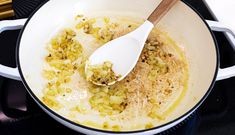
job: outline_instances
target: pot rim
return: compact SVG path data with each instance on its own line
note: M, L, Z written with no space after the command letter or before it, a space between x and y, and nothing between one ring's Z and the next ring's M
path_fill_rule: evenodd
M208 24L207 24L205 20L199 12L189 4L183 0L181 0L181 1L196 13L204 23L208 29L213 39L216 51L216 67L213 79L210 85L210 86L205 94L200 100L197 104L188 111L179 117L173 120L159 126L154 127L149 129L138 130L130 131L115 131L103 130L90 127L80 124L74 122L60 115L48 107L36 96L27 83L24 76L22 71L19 57L19 53L21 38L26 27L28 23L32 18L37 11L45 4L49 1L47 1L43 2L29 17L25 24L21 30L18 37L16 45L16 62L22 81L28 92L32 97L37 102L44 108L52 114L57 117L73 125L73 126L77 126L81 128L83 128L87 130L91 130L97 132L107 133L118 134L128 134L139 133L149 131L153 131L164 127L177 121L178 121L188 115L190 116L190 114L200 106L208 96L210 93L215 83L218 72L219 67L220 63L220 56L218 46L218 44L214 35Z

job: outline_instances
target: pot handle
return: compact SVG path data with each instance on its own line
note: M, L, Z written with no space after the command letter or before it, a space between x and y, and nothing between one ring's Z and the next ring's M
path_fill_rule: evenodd
M206 21L212 30L215 31L222 32L226 32L232 35L232 36L235 40L235 31L232 30L232 29L225 25L219 22L215 21L206 20ZM216 79L217 81L227 79L235 76L235 66L231 66L233 67L223 68L224 69L219 68L218 74ZM232 46L232 43L231 44ZM235 44L234 45L235 47Z
M17 20L8 20L0 21L0 33L7 30L12 30L21 29L25 23L27 19L19 19ZM19 74L18 68L17 67L15 68L8 67L1 64L0 65L0 76L1 76L12 79L17 80L21 80L21 78Z

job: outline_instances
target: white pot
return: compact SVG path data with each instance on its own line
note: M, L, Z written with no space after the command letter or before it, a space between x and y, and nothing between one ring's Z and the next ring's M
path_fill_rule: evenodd
M219 57L217 45L211 30L222 31L228 32L234 35L232 31L217 22L203 20L193 9L183 2L179 2L160 22L158 26L169 34L185 51L189 62L189 81L187 93L179 106L175 109L174 114L170 117L168 122L160 126L146 130L127 132L115 132L99 130L80 125L73 122L56 113L52 110L44 105L39 99L41 92L43 79L41 75L42 67L42 60L46 53L45 45L52 33L58 29L66 20L70 16L75 16L76 14L104 12L108 12L111 14L117 14L132 15L144 18L147 18L157 5L159 4L160 0L79 0L50 0L40 8L28 19L1 21L0 24L0 32L11 29L18 29L24 26L18 39L17 48L17 68L12 68L0 65L0 75L12 79L21 80L34 100L36 101L43 110L56 120L68 127L82 133L91 134L153 134L161 132L170 128L181 122L197 109L206 98L210 92L215 81L229 78L235 76L235 66L224 69L219 69Z

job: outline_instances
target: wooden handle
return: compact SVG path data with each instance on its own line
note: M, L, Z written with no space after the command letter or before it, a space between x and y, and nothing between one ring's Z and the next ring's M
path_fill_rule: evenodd
M152 13L148 18L147 20L151 22L155 25L156 25L165 14L179 1L181 0L162 0L160 4L158 6Z
M14 12L12 8L12 0L0 0L0 19L3 19L9 17L14 16Z
M0 0L0 6L8 4L11 4L12 2L12 0Z

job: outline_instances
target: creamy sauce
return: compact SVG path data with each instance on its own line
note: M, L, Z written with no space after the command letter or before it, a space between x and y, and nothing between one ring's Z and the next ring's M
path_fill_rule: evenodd
M118 131L130 131L151 128L165 123L167 118L178 104L185 94L187 88L188 74L188 65L184 53L168 35L155 28L151 33L147 41L141 56L134 70L123 80L112 86L102 87L94 85L86 80L84 73L84 64L88 57L99 47L111 40L127 33L138 27L144 20L130 17L120 17L116 16L102 17L85 17L80 15L75 18L75 24L67 28L63 28L48 44L48 54L45 59L45 69L42 74L46 78L48 83L43 90L44 95L41 99L46 105L64 117L80 124L100 129Z

